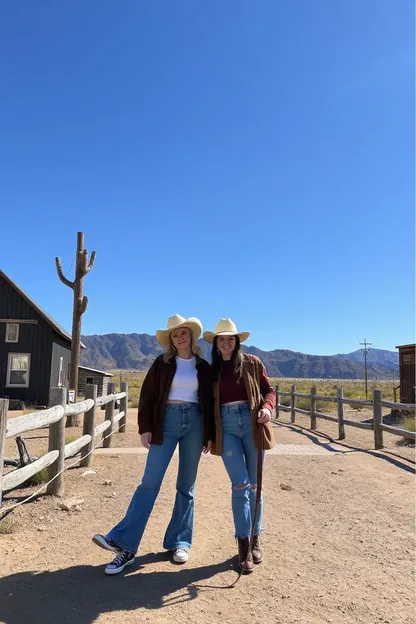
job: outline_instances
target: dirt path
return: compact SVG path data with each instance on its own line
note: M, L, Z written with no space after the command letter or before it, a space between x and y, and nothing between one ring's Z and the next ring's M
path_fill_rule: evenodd
M229 485L220 458L202 458L197 489L195 537L189 561L185 566L174 566L161 550L162 536L169 520L175 489L177 455L173 459L149 523L135 564L123 576L105 577L102 567L110 558L90 541L91 534L108 530L121 516L143 470L146 454L127 451L138 445L133 422L127 434L117 436L117 443L125 452L95 455L92 475L82 476L83 469L69 470L66 475L66 496L76 496L84 500L79 513L58 510L57 499L45 498L17 509L12 516L17 528L13 534L0 536L1 567L0 572L0 622L4 624L51 623L92 624L125 624L141 622L255 623L414 624L414 467L408 462L333 445L318 436L307 437L284 425L277 428L278 450L268 455L265 467L265 562L249 577L243 577L235 589L220 589L235 578L233 530L229 498ZM290 491L281 488L282 483L292 487ZM106 479L112 480L112 485L103 485Z

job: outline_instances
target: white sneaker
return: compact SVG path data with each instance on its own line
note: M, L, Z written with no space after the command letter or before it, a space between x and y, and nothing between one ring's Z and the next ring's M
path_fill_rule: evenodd
M179 548L174 551L173 556L173 560L177 563L185 563L188 559L189 555L188 551L185 550L181 548Z

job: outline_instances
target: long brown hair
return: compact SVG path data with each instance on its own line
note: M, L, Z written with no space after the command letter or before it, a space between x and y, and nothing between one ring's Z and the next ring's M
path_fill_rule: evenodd
M239 336L235 335L236 344L231 358L234 364L234 373L237 378L237 383L241 380L243 372L243 353L241 349L241 345ZM220 377L223 360L222 355L218 348L217 341L217 337L215 335L212 350L212 376L214 383L218 382Z

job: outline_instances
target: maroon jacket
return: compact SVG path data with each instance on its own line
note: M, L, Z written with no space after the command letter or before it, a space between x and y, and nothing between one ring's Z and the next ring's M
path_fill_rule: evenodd
M176 358L172 357L166 362L163 354L154 361L145 378L141 389L138 412L139 433L152 432L151 444L160 445L163 441L163 430L164 412L171 386L176 370ZM204 444L215 439L215 422L214 413L213 390L210 367L208 362L196 355L196 367L199 386L198 395L204 423Z

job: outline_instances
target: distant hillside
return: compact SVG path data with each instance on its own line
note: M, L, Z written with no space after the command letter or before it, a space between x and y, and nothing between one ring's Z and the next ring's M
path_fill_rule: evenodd
M263 351L253 346L244 348L249 353L256 355L261 358L270 376L277 377L357 379L364 377L363 353L359 350L349 354L326 356L311 355L285 350ZM147 334L138 334L114 334L83 336L82 340L87 348L81 351L81 364L102 370L123 369L147 370L156 356L160 354L162 350L155 337ZM396 375L398 371L398 354L390 351L374 349L369 352L369 363L368 370L370 378L391 378L394 369ZM211 346L201 340L200 344L205 358L209 359Z

